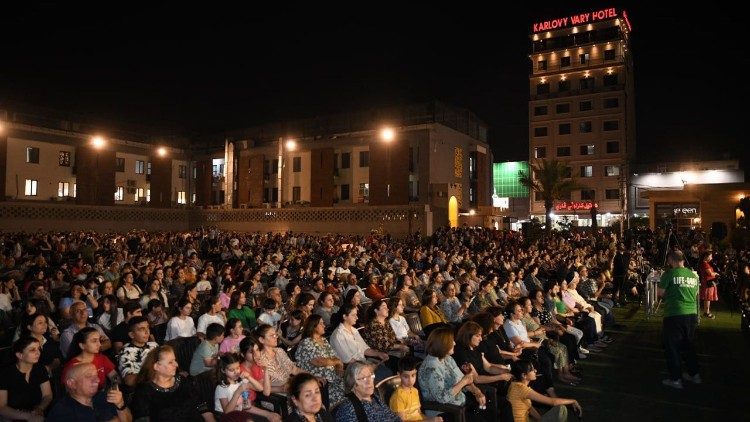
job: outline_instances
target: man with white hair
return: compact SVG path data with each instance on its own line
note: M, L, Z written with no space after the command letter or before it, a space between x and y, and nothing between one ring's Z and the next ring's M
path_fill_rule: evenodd
M132 422L132 415L124 400L123 395L116 384L106 390L98 390L99 379L95 365L91 363L81 363L68 370L63 381L68 394L59 400L52 409L47 417L47 421L56 422L96 422L103 421Z

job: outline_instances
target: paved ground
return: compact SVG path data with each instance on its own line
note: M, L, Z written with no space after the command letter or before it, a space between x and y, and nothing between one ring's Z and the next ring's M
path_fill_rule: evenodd
M584 382L576 387L557 387L560 397L576 397L584 407L584 420L593 421L750 421L750 343L739 330L740 317L736 311L733 315L725 308L720 307L713 312L718 316L713 320L703 319L699 327L696 343L704 383L697 386L686 382L684 390L676 390L662 385L661 380L666 377L666 366L662 344L661 327L661 315L648 319L642 309L632 308L616 309L618 322L627 325L621 332L611 332L615 340L605 351L580 362L584 372ZM577 420L573 415L571 421Z

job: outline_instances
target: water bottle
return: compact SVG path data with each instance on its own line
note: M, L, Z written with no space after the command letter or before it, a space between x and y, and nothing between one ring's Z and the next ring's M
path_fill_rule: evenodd
M250 407L249 396L249 392L248 390L244 390L241 395L243 400L243 410L251 408Z

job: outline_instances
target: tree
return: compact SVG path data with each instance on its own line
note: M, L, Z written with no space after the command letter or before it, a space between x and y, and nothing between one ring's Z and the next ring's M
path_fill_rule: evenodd
M548 160L535 160L531 166L531 173L527 174L519 170L519 182L530 189L536 196L544 201L545 213L545 233L549 234L551 227L551 212L553 207L554 201L568 196L573 190L582 188L576 182L566 164L555 159Z

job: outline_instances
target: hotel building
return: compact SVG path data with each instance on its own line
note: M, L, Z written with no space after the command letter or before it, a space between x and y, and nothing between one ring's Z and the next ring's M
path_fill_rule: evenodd
M628 168L635 156L635 131L633 63L629 40L631 27L625 11L609 8L534 23L530 34L531 50L529 57L532 66L529 78L529 160L557 159L567 164L570 173L582 187L554 204L553 219L566 215L578 226L591 226L590 208L596 205L599 211L597 218L599 226L606 226L618 220L628 208L627 182ZM530 211L532 216L544 220L544 203L532 193Z

